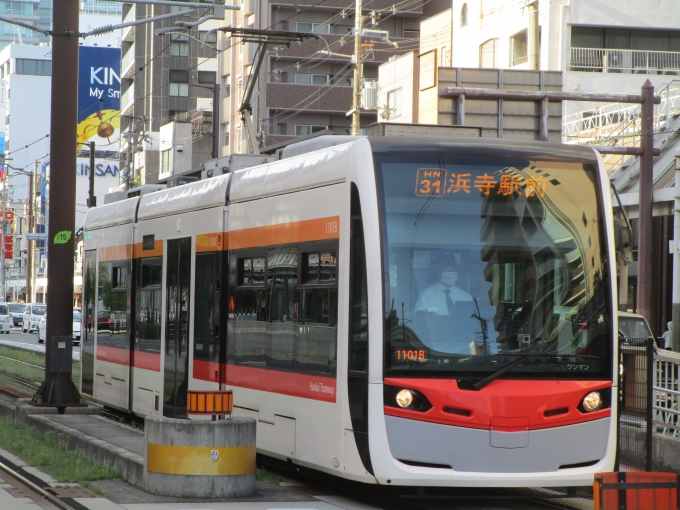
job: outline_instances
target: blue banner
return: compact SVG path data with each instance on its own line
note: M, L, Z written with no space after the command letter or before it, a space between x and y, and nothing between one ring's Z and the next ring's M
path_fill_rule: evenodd
M92 138L97 146L108 146L117 143L119 139L120 115L120 94L121 88L120 71L121 53L120 49L112 48L79 46L78 106L78 148Z

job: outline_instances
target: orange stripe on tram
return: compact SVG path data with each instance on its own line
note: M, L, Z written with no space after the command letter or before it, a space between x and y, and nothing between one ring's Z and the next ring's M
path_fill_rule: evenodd
M156 240L154 243L154 248L151 250L143 250L143 243L136 243L134 246L134 258L138 258L157 257L163 255L163 240Z
M200 234L196 235L196 253L206 252L210 252L219 251L223 249L222 237L222 233L212 233L208 234Z
M323 218L243 229L228 231L228 250L237 249L312 241L332 239L339 239L339 230L340 216L332 216Z

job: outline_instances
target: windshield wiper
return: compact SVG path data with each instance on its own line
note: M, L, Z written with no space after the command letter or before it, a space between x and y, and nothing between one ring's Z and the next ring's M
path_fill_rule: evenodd
M592 358L593 356L574 355L547 353L527 353L523 354L516 354L521 357L502 367L488 376L478 381L474 382L464 379L458 380L460 389L478 391L485 387L492 382L498 379L506 373L522 363L527 359L531 357L557 357L561 358L566 357L577 357L579 358L588 357Z

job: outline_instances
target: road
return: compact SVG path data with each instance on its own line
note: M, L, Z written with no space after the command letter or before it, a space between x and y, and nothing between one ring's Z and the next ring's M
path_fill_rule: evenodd
M38 342L38 332L30 333L22 333L21 328L12 328L9 334L0 334L0 345L15 346L38 352L45 352L45 345ZM74 359L80 359L80 346L73 346L73 355Z

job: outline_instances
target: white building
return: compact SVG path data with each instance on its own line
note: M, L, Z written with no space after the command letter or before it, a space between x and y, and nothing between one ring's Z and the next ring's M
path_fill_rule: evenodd
M538 69L564 71L564 91L637 93L648 78L656 87L674 79L680 72L680 11L676 0L657 0L653 2L634 0L537 0L539 34ZM452 67L491 67L507 69L528 69L528 33L530 29L529 2L508 2L504 0L453 0L452 17ZM565 107L567 113L594 107L592 103L568 102Z

